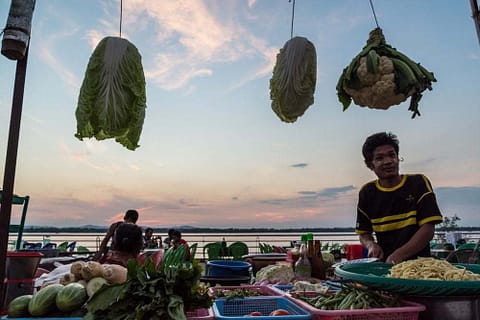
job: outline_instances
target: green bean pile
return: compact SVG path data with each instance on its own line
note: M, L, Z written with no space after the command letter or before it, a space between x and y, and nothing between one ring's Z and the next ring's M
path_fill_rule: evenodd
M361 309L384 308L399 307L400 305L398 297L393 297L380 294L365 287L361 287L353 285L344 285L340 290L335 293L330 293L320 294L313 297L309 297L302 293L296 293L294 297L303 301L304 301L318 309L323 310L342 310Z

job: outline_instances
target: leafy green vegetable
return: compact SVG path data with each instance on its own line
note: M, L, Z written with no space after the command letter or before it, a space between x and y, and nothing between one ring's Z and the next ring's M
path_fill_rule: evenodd
M228 300L238 298L242 298L254 296L262 296L262 293L258 291L239 288L241 289L228 289L222 290L221 287L219 288L215 288L219 290L214 291L213 296L216 298L225 298Z
M185 311L192 311L199 308L209 308L212 304L212 299L208 294L206 289L199 285L202 269L197 260L185 261L185 249L183 245L175 250L180 250L176 254L184 259L170 259L167 267L163 266L165 259L158 270L149 256L141 267L135 259L129 260L127 270L127 279L125 283L101 287L90 299L86 305L88 312L84 319L91 320L99 319L138 320L149 319L186 320ZM170 254L175 253L173 250Z
M97 46L90 58L80 92L76 111L77 127L76 137L80 140L94 137L98 140L113 138L118 142L130 150L134 150L138 147L138 143L142 129L145 115L146 99L145 79L140 55L136 47L126 39L115 37L104 37Z
M282 121L291 123L296 121L298 117L302 116L309 106L313 104L316 81L316 53L314 45L304 37L294 37L286 42L284 46L277 55L272 77L270 80L270 95L272 102L271 106L273 110Z

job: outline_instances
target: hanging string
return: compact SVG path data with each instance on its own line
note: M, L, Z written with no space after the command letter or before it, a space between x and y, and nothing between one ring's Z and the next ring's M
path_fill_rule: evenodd
M120 14L119 31L119 36L121 39L122 35L122 24L123 8L123 0L120 0Z
M377 28L380 28L378 22L375 11L372 1L373 0L369 0L370 4L373 14L374 18Z
M292 9L291 24L291 38L293 38L294 22L295 5L295 0L289 0L289 2L292 2L293 1L292 5Z

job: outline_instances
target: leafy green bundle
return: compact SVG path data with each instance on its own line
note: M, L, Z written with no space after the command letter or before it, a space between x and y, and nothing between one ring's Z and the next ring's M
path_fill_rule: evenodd
M98 140L113 138L119 143L130 150L134 150L138 147L138 143L142 129L145 115L146 99L145 79L140 55L136 47L126 39L115 37L104 37L97 46L90 58L80 91L76 110L77 130L75 137L81 140L94 137Z
M170 320L186 320L185 311L191 311L201 308L209 308L212 304L212 299L207 293L207 289L199 285L202 269L197 260L185 261L186 249L183 245L176 248L171 248L166 251L161 266L157 269L151 259L147 258L143 267L135 259L129 260L127 282L119 284L102 287L91 297L86 306L88 312L83 319L90 320L98 319L133 320L161 319Z
M421 114L418 110L418 104L422 96L422 92L427 89L432 90L431 84L436 81L434 75L418 63L415 62L385 42L385 38L381 29L377 28L371 31L366 45L362 50L343 71L336 86L338 98L343 105L344 111L348 108L352 100L359 106L377 109L387 109L392 106L399 104L411 96L409 110L413 112L412 118Z
M276 57L276 62L270 82L270 96L272 101L271 106L273 110L282 121L289 123L295 122L298 117L302 116L309 106L314 103L314 95L316 83L316 52L313 43L303 37L294 37L287 41Z

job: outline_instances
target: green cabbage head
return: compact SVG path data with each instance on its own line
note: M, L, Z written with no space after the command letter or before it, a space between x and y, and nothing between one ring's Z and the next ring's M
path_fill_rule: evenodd
M316 83L316 51L313 43L303 37L294 37L287 41L276 57L276 62L270 82L270 96L272 101L271 106L276 115L283 121L289 123L295 122L298 117L302 116L308 107L314 103L314 95Z
M114 138L119 143L130 150L136 150L144 122L146 103L145 79L141 61L141 56L135 46L127 40L119 37L105 37L98 44L90 58L80 91L76 110L77 130L75 137L81 140L94 137L98 140Z

